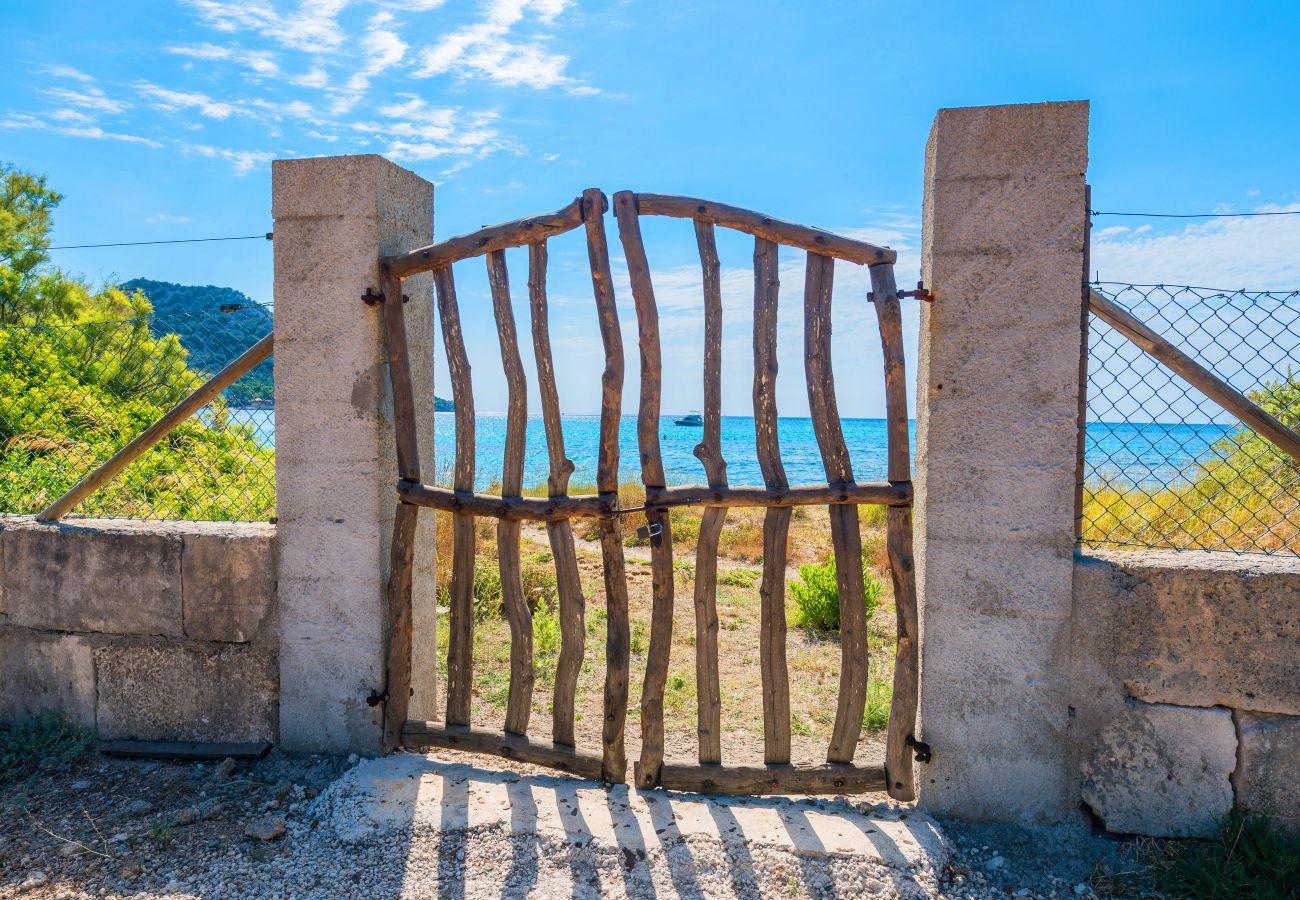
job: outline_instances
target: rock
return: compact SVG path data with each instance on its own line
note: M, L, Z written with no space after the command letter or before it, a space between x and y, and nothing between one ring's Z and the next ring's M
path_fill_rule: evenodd
M266 842L281 838L286 832L286 822L281 816L265 816L250 821L247 825L245 831L246 837Z
M58 855L65 858L73 857L83 852L83 848L79 844L68 842L59 848Z
M235 772L238 768L238 762L232 758L226 757L218 766L213 776L215 780L222 781L229 779Z
M1233 805L1233 790L1229 778L1236 766L1237 738L1229 710L1218 708L1195 708L1131 701L1125 710L1104 728L1097 748L1081 762L1082 796L1110 832L1165 837L1205 837L1214 834Z
M128 860L122 867L120 871L121 877L129 879L137 876L142 873L143 869L140 863L134 860Z
M1300 780L1300 717L1262 714L1242 711L1237 713L1240 743L1235 785L1237 806L1244 812L1269 817L1274 825L1300 836L1300 804L1296 804L1296 785Z
M202 818L205 820L215 820L219 819L224 815L225 809L224 805L221 801L215 800L208 800L198 807Z
M150 802L143 800L134 800L126 805L125 810L127 814L137 816L147 814L153 810L153 806Z
M1001 855L994 855L986 861L984 868L989 871L995 871L1004 867L1005 861Z
M70 789L77 791L85 791L91 787L91 782L87 780L77 780L70 784Z
M48 882L48 876L42 871L34 871L20 884L19 889L21 891L34 890L43 886Z
M203 817L201 810L197 807L190 806L182 808L175 811L172 815L170 820L173 825L180 826L186 826L194 823Z

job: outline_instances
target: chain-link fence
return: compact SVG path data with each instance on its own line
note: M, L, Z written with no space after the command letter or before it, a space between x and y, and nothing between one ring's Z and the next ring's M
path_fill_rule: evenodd
M1209 549L1267 553L1300 552L1300 463L1246 426L1093 314L1090 325L1087 394L1087 423L1081 532L1083 542L1094 545ZM1098 283L1092 288L1115 302L1292 429L1300 425L1300 292L1229 291L1183 286Z
M0 513L35 514L65 492L271 329L271 310L251 303L197 311L63 324L0 324ZM264 521L275 515L272 367L269 357L75 509L73 515L123 518Z

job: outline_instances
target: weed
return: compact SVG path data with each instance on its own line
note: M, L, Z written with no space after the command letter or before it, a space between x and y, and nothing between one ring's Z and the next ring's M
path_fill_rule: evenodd
M547 565L532 563L526 563L522 566L521 579L525 597L531 609L535 609L545 603L553 603L557 595L557 579L553 569Z
M838 631L840 627L840 600L835 561L832 559L823 564L809 563L799 567L801 582L790 582L790 589L796 604L796 623L806 627L829 631ZM866 617L868 621L879 603L879 596L883 587L882 582L863 572L866 607Z
M533 611L532 622L535 656L535 660L545 671L554 671L554 661L558 656L561 643L561 629L556 605L551 599L541 599Z
M683 558L679 558L674 561L673 565L674 571L681 575L684 581L688 583L694 580L696 567L694 561Z
M746 588L754 588L762 572L752 569L736 568L722 572L718 578L719 584Z
M885 525L887 520L887 507L880 505L863 505L858 507L860 520L862 525L879 527Z
M32 776L65 770L88 750L94 739L93 733L75 724L63 712L47 711L5 730L0 730L0 786L20 782Z
M630 650L633 655L642 655L646 652L647 646L647 628L643 622L636 620L631 623Z
M553 558L552 554L548 551L544 550L533 552L529 558L531 562L543 564L552 562Z
M1266 819L1233 812L1223 822L1217 835L1209 840L1152 842L1148 848L1150 886L1161 896L1191 898L1195 900L1225 900L1248 897L1254 900L1295 900L1300 897L1300 840L1285 835Z
M492 618L500 618L503 612L502 597L502 587L499 571L494 560L487 560L476 556L473 583L475 618L480 621Z
M886 729L888 725L889 715L892 696L892 682L884 680L872 680L868 683L863 722L865 728L870 731L877 731Z
M165 849L172 843L173 837L170 822L162 819L158 819L152 822L148 833L148 837L159 850Z

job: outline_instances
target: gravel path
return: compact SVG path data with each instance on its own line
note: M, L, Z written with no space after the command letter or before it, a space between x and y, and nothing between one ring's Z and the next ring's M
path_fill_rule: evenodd
M926 865L893 867L855 855L809 852L665 829L645 839L575 840L546 829L518 835L508 822L446 828L439 818L417 816L386 829L339 829L337 812L351 787L341 777L356 761L275 753L257 763L198 766L115 761L92 755L67 772L0 789L0 898L224 898L735 897L1097 897L1091 883L1105 889L1104 873L1122 865L1121 844L1065 830L946 826L949 861L939 869ZM523 767L504 780L538 790ZM864 812L880 810L875 799L857 802Z

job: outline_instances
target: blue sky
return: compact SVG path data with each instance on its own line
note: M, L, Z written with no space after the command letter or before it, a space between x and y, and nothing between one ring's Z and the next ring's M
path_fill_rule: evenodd
M1296 155L1300 134L1300 97L1287 63L1300 36L1300 15L1287 3L1242 4L1225 16L1221 4L887 3L596 3L589 0L187 0L122 3L14 0L6 5L7 74L0 88L0 159L46 174L68 198L58 214L58 244L255 233L270 230L269 159L292 156L379 151L436 182L436 227L439 237L561 205L588 186L702 195L890 244L900 251L899 283L915 281L923 147L935 109L946 106L1083 98L1092 100L1091 182L1095 209L1194 212L1300 208ZM1300 287L1299 217L1191 221L1098 219L1092 257L1103 279L1274 288ZM142 276L188 283L230 285L266 301L271 298L271 247L253 242L59 252L59 263L95 281ZM670 343L668 407L699 407L698 281L690 226L646 231ZM554 244L556 324L563 401L574 413L594 410L598 346L580 240ZM837 267L836 320L842 414L878 415L882 407L875 333L861 271ZM730 413L748 411L748 246L740 240L723 245L728 315L725 405ZM481 409L505 406L490 313L479 304L481 322L466 314ZM782 329L782 412L805 412L796 303ZM482 296L486 281L477 267L461 278L467 311ZM782 269L788 297L801 290L801 261L788 253ZM523 259L511 257L518 300L523 290ZM625 288L625 333L635 328Z

